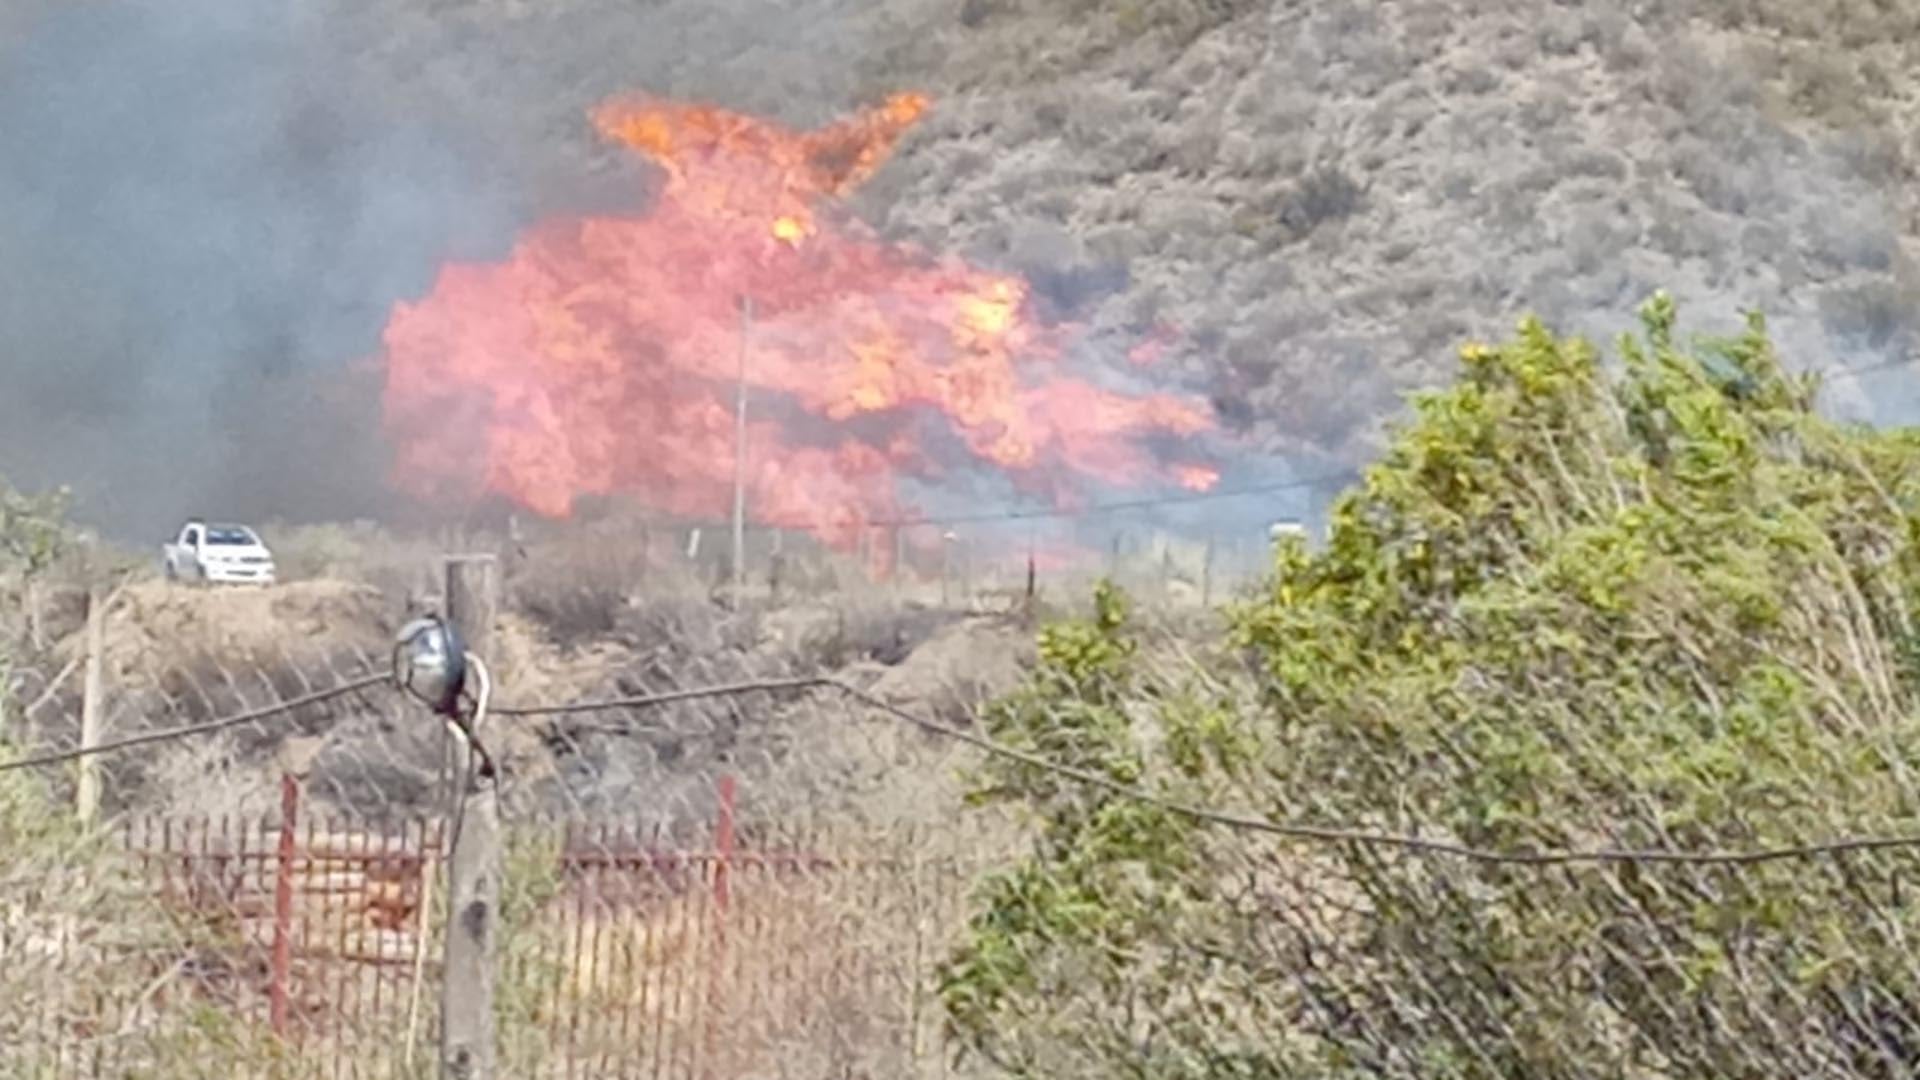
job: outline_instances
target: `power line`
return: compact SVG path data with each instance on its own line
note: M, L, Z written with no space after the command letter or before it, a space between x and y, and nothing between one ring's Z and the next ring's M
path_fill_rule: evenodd
M1845 379L1911 365L1920 362L1920 357L1909 356L1890 359L1858 366L1820 369L1814 369L1811 373L1820 376L1823 380L1832 379Z
M1021 509L895 519L877 519L864 523L868 528L911 528L1004 521L1074 519L1109 513L1197 503L1302 490L1359 479L1363 473L1357 467L1343 469L1291 480L1231 489L1186 493L1096 504L1079 508ZM1902 357L1854 367L1818 369L1809 372L1827 380L1847 379L1920 363L1920 357Z
M958 515L876 520L865 523L870 528L901 528L984 522L1089 517L1104 513L1197 503L1306 489L1360 478L1360 469L1347 468L1341 470L1292 480L1232 489L1188 493L1097 504L1076 508L987 511Z
M551 706L528 706L495 710L497 714L522 717L549 716L650 707L693 700L781 690L829 689L927 732L1051 774L1208 825L1311 842L1397 848L1417 854L1455 857L1488 864L1536 867L1617 864L1747 865L1876 850L1920 847L1920 835L1844 837L1815 843L1745 850L1617 849L1499 851L1445 840L1345 826L1282 822L1179 802L1090 771L1052 761L941 722L919 716L833 677L810 677L735 684Z
M341 685L221 719L148 732L108 742L27 758L0 762L0 772L5 772L61 764L88 757L145 745L213 733L260 720L363 690L392 679L392 672L383 672L355 679Z
M1346 826L1285 822L1185 803L1080 768L1053 761L936 720L920 716L835 677L819 676L746 682L555 705L496 707L493 715L522 718L559 716L649 707L762 692L828 690L939 737L1207 825L1310 842L1396 848L1418 854L1455 857L1482 863L1533 867L1641 863L1704 865L1746 865L1868 851L1920 847L1920 835L1854 836L1813 843L1745 850L1618 849L1499 851L1446 840ZM392 672L381 672L271 705L212 721L149 732L101 744L0 763L0 773L61 764L85 757L221 731L364 690L392 679ZM601 728L601 733L626 734L630 732Z
M753 692L816 689L836 684L834 679L826 677L800 677L788 679L753 681L671 691L648 695L553 705L517 707L494 705L489 712L494 716L517 717L558 716L639 707L659 706L687 701L735 696Z

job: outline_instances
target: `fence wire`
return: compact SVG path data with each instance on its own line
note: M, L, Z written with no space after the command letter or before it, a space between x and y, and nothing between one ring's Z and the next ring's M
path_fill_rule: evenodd
M525 821L508 830L502 945L497 978L502 1075L531 1077L952 1076L928 965L957 927L971 862L935 837L913 831L840 833L737 818L728 784L713 792L713 835L703 844L674 844L663 822ZM367 822L303 815L297 785L289 781L285 812L274 818L140 816L63 852L55 895L35 894L11 877L0 949L0 1034L9 1077L258 1075L386 1078L432 1075L438 1036L445 822Z
M244 628L187 628L163 646L139 635L181 607L164 591L136 590L117 598L90 666L83 625L7 671L1 762L43 764L0 773L0 1075L28 1077L233 1075L396 1078L434 1072L449 816L444 725L381 683L385 627L327 636L328 649L250 648ZM616 708L497 717L482 733L499 752L507 850L498 991L502 1075L534 1077L951 1076L932 964L956 929L979 849L931 827L942 811L912 777L953 765L953 747L871 721L853 703L796 686ZM725 676L750 683L797 670L805 650L736 648L742 617L705 605L667 612L653 655L605 676L605 691L669 693ZM233 594L185 605L243 620L272 594ZM535 707L536 672L500 700ZM84 732L116 751L78 758ZM87 771L99 784L93 810L83 812Z

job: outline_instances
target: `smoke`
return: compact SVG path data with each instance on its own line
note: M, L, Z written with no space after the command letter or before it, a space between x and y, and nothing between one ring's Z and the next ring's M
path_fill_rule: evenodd
M896 89L931 90L936 111L853 207L886 235L1026 273L1049 316L1079 323L1114 355L1165 325L1179 334L1151 375L1209 389L1223 423L1264 451L1229 464L1222 486L1261 482L1314 447L1355 461L1407 389L1447 377L1459 341L1502 334L1528 309L1574 331L1620 330L1653 287L1674 291L1691 328L1733 330L1742 307L1768 311L1795 367L1861 366L1896 361L1920 342L1919 291L1881 146L1861 135L1781 122L1738 64L1705 61L1701 41L1591 5L1554 12L1580 31L1569 54L1533 34L1534 5L1491 5L1461 20L1449 4L1224 5L1244 15L1192 39L1108 34L1107 23L1043 3L962 6L952 0L549 0L427 5L414 0L16 2L0 10L0 475L27 485L71 483L92 521L147 538L188 513L311 519L392 513L376 390L380 334L395 303L419 299L445 261L501 259L526 226L550 215L643 209L650 177L634 156L593 137L584 110L624 90L711 101L807 129ZM1835 409L1887 422L1914 414L1911 373L1887 368L1832 386Z
M648 192L642 167L592 140L583 110L607 94L636 87L717 97L803 123L827 116L856 93L862 3L814 3L804 16L781 5L703 0L646 5L590 0L570 4L436 8L398 0L279 5L237 0L104 1L10 14L0 62L0 476L24 486L71 484L87 518L112 532L148 538L190 513L304 521L390 512L375 372L354 366L376 356L392 304L422 295L443 261L502 258L525 225L548 214L641 208Z

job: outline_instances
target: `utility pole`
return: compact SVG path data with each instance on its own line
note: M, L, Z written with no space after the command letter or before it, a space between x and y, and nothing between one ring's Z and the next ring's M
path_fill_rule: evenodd
M493 781L476 778L471 746L447 733L453 748L453 833L449 864L448 916L443 960L442 1021L439 1074L442 1080L496 1080L496 1041L494 1011L494 975L501 883L501 855L497 799ZM497 559L481 555L450 557L446 563L446 616L464 641L467 651L485 660L500 602Z
M733 605L736 611L743 601L746 578L745 565L745 502L747 431L746 427L748 358L753 316L752 297L743 295L740 300L741 318L739 349L739 369L736 399L736 441L734 457L732 539L733 581Z

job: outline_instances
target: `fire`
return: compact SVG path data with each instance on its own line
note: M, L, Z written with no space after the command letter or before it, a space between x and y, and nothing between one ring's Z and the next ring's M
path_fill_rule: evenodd
M923 95L905 94L819 131L801 132L715 107L625 97L591 113L598 132L649 157L665 177L655 204L642 216L550 219L525 233L503 263L447 265L424 300L396 307L384 335L386 420L396 445L396 485L418 497L464 499L496 493L544 515L566 516L579 495L630 494L669 514L718 520L731 507L735 392L743 372L750 393L748 495L754 518L853 543L867 523L903 516L896 491L902 477L937 478L954 442L1029 492L1067 501L1083 483L1211 485L1207 467L1163 464L1147 443L1210 430L1208 411L1186 398L1108 390L1063 371L1061 330L1036 320L1026 280L882 242L836 213L834 203L872 176L930 104Z
M807 225L798 218L790 216L782 216L774 222L772 231L775 238L790 245L796 245L808 235Z
M1201 492L1209 491L1219 482L1220 474L1218 470L1208 466L1198 465L1179 465L1174 468L1176 480L1180 486L1190 491Z

